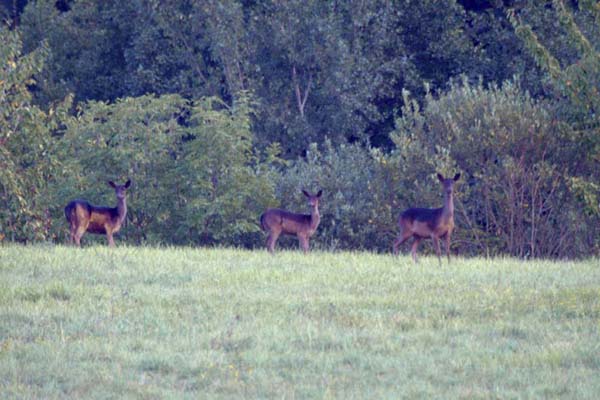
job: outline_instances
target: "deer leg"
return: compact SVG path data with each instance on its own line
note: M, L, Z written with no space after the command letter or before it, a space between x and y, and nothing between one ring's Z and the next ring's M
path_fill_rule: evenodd
M450 240L451 236L450 232L447 232L445 238L445 245L448 261L449 264L450 262Z
M309 241L308 237L304 236L298 236L298 238L300 245L303 250L303 252L306 254L308 252L309 248Z
M441 266L441 251L440 246L439 239L437 236L433 235L431 237L434 243L435 248L437 256L438 256L439 265Z
M113 237L113 232L109 230L107 230L106 233L108 241L109 247L115 247L115 243Z
M77 227L74 234L73 235L73 239L76 245L78 246L82 245L80 243L81 238L86 231L86 227Z
M275 244L278 238L280 233L275 231L270 231L266 242L266 246L269 253L274 253Z
M78 226L74 221L70 221L70 229L69 234L70 240L70 244L75 245L79 245L79 240L85 231L84 229L78 236L78 231L83 227L78 227Z
M393 253L394 255L398 255L398 250L399 246L405 242L411 236L410 234L406 235L405 236L404 232L401 232L399 236L395 239L393 246Z
M69 244L74 245L75 243L75 237L76 227L72 226L70 226L69 235Z
M415 237L415 239L413 243L411 248L411 252L414 263L417 263L417 257L416 253L417 247L419 243L422 239L419 237Z

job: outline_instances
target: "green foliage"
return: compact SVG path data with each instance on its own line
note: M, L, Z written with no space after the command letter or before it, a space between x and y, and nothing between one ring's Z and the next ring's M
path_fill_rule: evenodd
M218 95L224 92L223 81L223 72L211 46L217 41L213 38L211 27L214 22L211 14L206 10L212 2L182 1L178 0L160 1L153 0L115 5L111 10L121 32L126 32L127 43L123 46L124 61L126 72L126 84L130 95L138 96L148 93L163 94L176 93L189 99Z
M285 151L295 156L300 154L313 142L328 138L338 144L353 136L363 138L362 129L364 121L358 114L358 103L366 114L372 114L373 107L357 97L365 94L367 89L361 86L368 78L357 71L353 71L355 63L350 52L350 46L342 36L344 20L340 12L326 2L293 0L288 2L261 1L251 10L252 22L248 28L250 37L255 38L253 59L257 67L250 81L253 91L263 100L257 125L262 143L281 141Z
M278 185L278 197L281 201L280 207L303 213L308 213L306 202L300 191L304 189L314 193L323 190L320 206L321 222L314 240L315 246L330 249L340 248L345 249L365 248L388 251L392 239L394 224L392 205L393 199L393 184L394 172L386 167L387 157L379 151L370 151L358 145L344 145L334 148L330 142L326 142L324 152L320 151L316 144L311 145L307 153L306 159L296 161L292 166L285 170Z
M418 70L421 79L430 82L436 87L443 87L449 78L470 70L469 63L475 58L473 53L475 48L469 41L465 31L465 23L467 16L462 6L456 0L425 0L417 2L406 0L400 2L398 9L403 11L396 11L398 15L397 26L402 36L402 41L405 45Z
M224 104L213 97L194 104L190 111L189 127L185 130L191 140L185 142L181 160L172 181L176 185L170 189L182 200L180 220L169 223L176 226L176 242L203 244L226 243L240 245L247 245L257 240L257 234L247 238L247 234L256 234L259 230L258 217L268 203L272 202L276 175L267 165L261 162L253 146L250 115L252 111L252 105L249 97L241 97L230 110Z
M552 88L559 100L554 103L555 111L562 123L568 124L573 130L570 136L568 151L562 153L564 157L563 161L570 161L567 185L580 201L579 205L584 207L584 213L592 215L595 222L599 216L598 187L597 183L600 179L600 97L600 10L596 2L581 0L578 13L564 5L564 1L554 0L549 14L556 28L554 32L544 31L542 35L534 33L533 28L537 21L525 15L511 14L511 21L519 37L530 51L538 64L547 74ZM599 248L600 244L595 233L590 233L596 237L591 244L593 248ZM554 41L559 41L564 44L557 47Z
M66 133L61 139L64 159L69 161L63 172L62 181L55 194L57 202L55 218L61 218L62 209L69 199L83 197L93 204L114 206L116 202L113 190L105 183L109 180L123 182L130 177L133 183L128 199L129 224L122 232L136 242L145 241L153 242L164 240L169 231L163 227L166 216L170 208L172 172L176 165L183 130L177 119L184 111L186 103L180 96L172 95L158 98L151 96L122 99L113 104L90 102L81 109L79 115L70 119L67 123Z
M36 95L39 102L46 104L62 98L69 93L74 93L76 101L95 100L113 100L126 94L125 73L123 62L123 48L127 39L127 32L114 16L113 9L127 3L113 0L101 1L89 0L77 1L70 3L70 11L65 13L59 12L56 7L56 1L48 0L38 0L29 2L22 16L22 28L24 39L24 46L27 52L37 48L41 42L47 42L49 50L49 58L39 80L39 89Z
M447 78L464 70L470 55L466 36L462 31L460 21L466 17L455 1L444 1L442 6L436 1L369 2L353 1L341 3L316 1L266 2L258 3L252 10L255 22L248 28L252 37L259 38L254 61L261 69L250 80L255 92L264 102L258 127L261 139L280 141L292 155L300 154L313 142L321 142L327 137L335 145L351 140L366 141L370 139L379 146L389 145L386 134L392 124L394 110L402 105L398 95L403 87L418 91L424 78L440 86Z
M562 114L562 119L567 121L579 129L585 129L590 126L597 127L600 107L599 93L600 87L600 55L598 45L600 38L598 8L589 2L582 2L581 11L576 15L559 0L553 0L550 13L544 8L544 20L547 24L541 34L534 32L532 25L537 28L541 22L527 13L520 14L510 13L509 16L518 36L533 56L538 65L547 73L554 91L565 99L559 103L558 111ZM532 15L539 16L539 5L530 10ZM576 17L585 29L585 31L577 24ZM551 30L547 25L551 25Z
M457 186L457 238L454 249L465 254L577 257L600 252L599 230L600 91L600 10L596 1L510 2L515 9L507 14L506 2L412 1L252 1L228 0L68 1L35 0L14 2L12 10L3 7L0 14L12 16L11 30L2 29L0 95L0 239L61 241L66 230L62 207L72 198L83 197L95 204L114 205L114 195L104 182L132 177L128 220L120 238L131 243L216 244L256 246L263 242L257 219L267 206L306 211L300 188L324 190L322 222L314 243L324 248L365 248L387 251L397 228L396 219L404 207L439 207L442 198L434 172L463 172L465 179ZM462 85L454 77L464 75Z
M450 77L463 73L499 81L526 69L520 60L510 62L506 71L489 72L491 61L503 51L488 54L481 50L501 46L497 42L513 36L506 25L494 15L478 21L478 29L502 33L502 40L487 36L485 44L477 45L479 32L470 31L471 17L456 0L344 2L324 1L194 1L184 0L119 2L90 0L70 2L67 10L58 10L54 0L29 1L20 19L26 51L37 48L42 41L47 41L51 59L40 75L36 101L46 105L72 91L77 101L93 100L114 102L118 97L176 93L189 100L217 96L230 103L248 89L259 99L254 122L257 144L264 149L273 141L280 141L285 158L291 159L303 153L309 144L329 138L334 144L358 140L382 146L390 145L387 134L393 127L394 112L402 106L401 89L406 88L421 96L422 80L430 81L436 88L443 87Z
M72 161L64 170L62 185L57 189L56 198L67 199L82 195L95 204L115 203L113 192L104 184L108 179L122 181L131 178L133 183L128 200L129 223L122 234L130 241L155 243L202 244L218 243L240 244L239 237L258 232L257 215L272 198L274 180L269 168L262 164L253 150L253 137L250 128L251 102L245 99L239 101L230 110L218 99L210 98L191 103L176 95L150 96L122 99L113 104L98 102L87 103L78 116L68 120L66 133L61 140L65 159ZM54 214L59 219L62 209L56 208Z
M47 190L53 183L56 171L61 167L61 160L56 157L56 145L53 133L64 118L70 105L70 98L46 111L32 104L29 87L35 84L34 76L42 69L46 54L45 48L41 48L29 54L23 54L21 39L19 33L2 27L0 31L0 205L0 234L12 240L21 241L43 240L48 238L50 221L48 209Z
M595 239L598 223L585 228L575 222L587 219L581 210L582 204L569 188L570 158L565 157L574 144L571 131L566 127L555 123L549 109L526 94L515 84L508 82L501 87L484 88L481 83L474 85L463 80L462 84L452 84L450 90L436 98L429 93L424 109L420 110L414 101L408 103L392 137L401 155L408 153L401 161L413 174L423 167L414 166L421 159L427 160L425 170L463 171L464 183L458 187L456 204L458 225L457 240L461 242L462 251L491 254L506 253L518 256L563 256L567 254L584 254L596 245Z

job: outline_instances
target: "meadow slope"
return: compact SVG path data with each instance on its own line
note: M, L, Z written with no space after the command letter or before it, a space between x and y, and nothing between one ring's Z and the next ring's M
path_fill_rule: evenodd
M80 249L58 246L34 246L0 245L0 392L3 398L486 398L597 398L600 388L600 260L576 262L526 261L510 259L455 259L451 265L438 266L436 258L422 257L420 265L413 265L409 258L365 253L281 252L273 256L259 250L121 247L89 247Z

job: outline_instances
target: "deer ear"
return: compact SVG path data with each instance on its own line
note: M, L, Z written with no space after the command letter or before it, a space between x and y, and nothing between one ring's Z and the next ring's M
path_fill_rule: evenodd
M124 186L126 187L124 188L129 188L131 184L131 180L129 179L128 179Z
M114 182L112 181L108 181L108 183L111 187L115 188L116 186Z
M459 173L457 173L454 177L454 179L452 180L456 181L460 178L461 174Z
M319 191L316 196L319 198L320 198L322 194L322 190L319 190Z
M303 194L307 197L310 197L310 195L306 190L302 190Z
M445 179L443 175L439 173L437 173L437 177L439 181L443 183L443 182Z

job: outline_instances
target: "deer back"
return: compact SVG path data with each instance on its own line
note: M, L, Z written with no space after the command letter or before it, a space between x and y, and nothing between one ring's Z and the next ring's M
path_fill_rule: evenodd
M269 209L261 216L261 225L265 231L277 230L286 234L309 233L311 225L311 215L299 214L280 209Z

